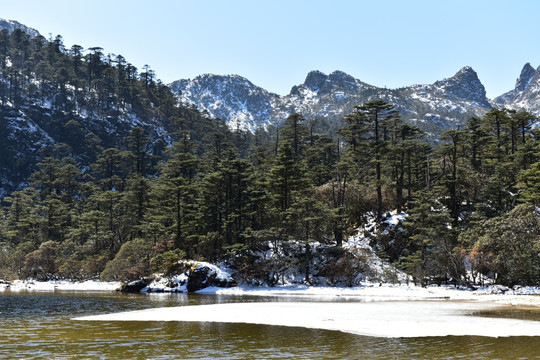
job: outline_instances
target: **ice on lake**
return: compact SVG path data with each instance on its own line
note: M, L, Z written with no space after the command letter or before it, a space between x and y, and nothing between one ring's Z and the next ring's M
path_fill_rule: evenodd
M394 337L459 336L487 336L492 337L515 336L540 336L540 322L516 319L487 317L479 316L478 312L503 308L502 304L470 301L440 301L387 301L365 302L256 302L227 303L207 305L168 307L76 318L75 320L96 321L177 321L235 323L242 323L300 327L341 331L365 336Z

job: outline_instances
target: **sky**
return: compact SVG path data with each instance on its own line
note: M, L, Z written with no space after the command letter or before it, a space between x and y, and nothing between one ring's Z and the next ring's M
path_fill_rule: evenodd
M428 84L452 76L464 66L472 66L486 88L488 99L513 89L523 66L528 62L536 69L540 64L540 1L532 0L425 0L380 0L376 1L348 0L49 0L0 0L0 18L18 21L37 30L45 37L61 35L67 49L76 44L85 48L100 47L107 53L121 55L140 70L147 64L164 83L210 73L222 75L235 74L245 77L255 84L280 95L287 95L293 86L303 83L309 71L318 70L328 74L336 70L341 70L371 85L394 88L416 84Z

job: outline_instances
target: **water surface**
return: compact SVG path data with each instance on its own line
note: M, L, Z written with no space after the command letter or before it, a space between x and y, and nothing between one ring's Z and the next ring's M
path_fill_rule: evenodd
M182 294L162 294L140 295L113 293L75 293L65 292L43 293L18 293L2 292L0 296L0 359L7 359L531 359L540 359L540 337L517 337L495 338L464 336L441 337L405 338L393 339L361 336L335 331L265 325L192 322L116 322L72 321L72 317L160 307L180 306L247 301L298 301L298 297L289 298ZM540 319L540 310L513 308L508 311L484 312L484 316Z

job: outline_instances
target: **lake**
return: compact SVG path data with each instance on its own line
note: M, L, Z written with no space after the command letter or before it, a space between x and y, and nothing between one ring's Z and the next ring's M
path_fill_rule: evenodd
M247 324L198 322L118 321L73 321L72 317L156 308L239 302L277 302L298 301L298 297L263 297L205 294L127 294L112 292L15 292L5 291L0 293L0 359L262 359L486 359L540 359L540 337L510 337L496 338L473 336L390 338L361 336L337 331L293 327ZM511 307L494 311L487 311L482 315L489 318L500 317L540 320L540 311L528 308Z

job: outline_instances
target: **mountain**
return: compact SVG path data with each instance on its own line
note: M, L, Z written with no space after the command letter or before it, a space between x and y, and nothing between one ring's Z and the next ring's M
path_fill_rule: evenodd
M453 76L428 85L415 85L398 89L389 89L377 87L363 82L341 71L335 71L328 75L318 71L313 71L308 74L303 84L293 86L289 94L282 96L269 92L246 79L237 75L222 76L209 74L190 79L179 80L169 84L174 92L178 93L182 102L191 104L215 117L224 119L233 128L237 127L253 131L258 127L281 122L292 113L301 113L306 119L322 119L336 123L346 115L354 111L354 107L375 99L384 99L394 104L401 112L404 119L416 123L422 128L435 136L446 129L458 127L471 115L482 115L493 107L486 96L485 89L474 70L469 67L464 67Z
M240 76L234 75L223 76L207 74L199 76L192 80L177 80L170 85L173 92L179 93L181 99L187 103L193 103L192 99L197 99L196 105L200 110L207 111L214 117L226 119L231 128L254 129L265 122L260 120L272 117L272 110L279 102L279 96L254 85L248 80Z
M41 35L40 34L37 30L26 26L16 21L12 20L10 20L0 19L0 30L5 29L10 33L12 33L15 29L19 29L21 30L30 36L30 38L33 38Z
M59 37L49 42L36 31L15 21L0 19L0 34L5 45L0 51L0 166L0 198L23 184L39 162L48 156L71 156L86 168L95 160L101 149L112 147L127 149L129 134L136 128L143 128L150 141L147 150L152 154L159 154L172 140L172 133L178 129L173 119L183 118L186 122L193 140L200 143L216 127L254 130L258 128L280 123L292 113L301 113L307 120L316 119L324 120L335 129L339 127L344 116L354 111L355 106L377 99L383 99L394 104L405 120L416 124L434 139L446 129L459 127L471 115L481 116L493 106L486 96L486 92L475 71L469 67L462 68L454 76L425 85L414 85L397 89L382 88L365 83L339 70L327 75L319 71L308 72L304 83L293 86L289 94L282 96L268 91L237 75L224 76L208 74L189 79L174 81L169 88L153 77L151 72L137 73L136 69L120 55L111 62L98 48L83 50L77 48L65 49ZM527 63L516 83L516 88L496 99L492 104L539 111L540 73ZM205 113L222 121L206 119ZM179 99L185 106L176 106Z
M530 112L536 115L540 115L540 66L535 70L528 62L523 68L518 79L517 77L515 88L496 98L492 102L498 106L503 107L519 111L522 110Z
M121 151L130 148L130 136L143 133L140 138L146 152L157 162L165 147L172 142L179 125L174 120L182 117L184 130L192 132L191 139L199 145L207 134L225 126L217 121L204 118L199 112L189 108L176 106L177 102L169 87L154 79L152 73L137 73L133 66L120 56L113 64L97 47L82 53L80 48L65 49L60 38L48 41L32 29L13 21L1 20L0 24L7 31L0 31L3 45L0 50L0 199L13 190L23 187L39 162L48 157L59 159L70 157L75 159L81 167L88 169L104 149L115 148Z

